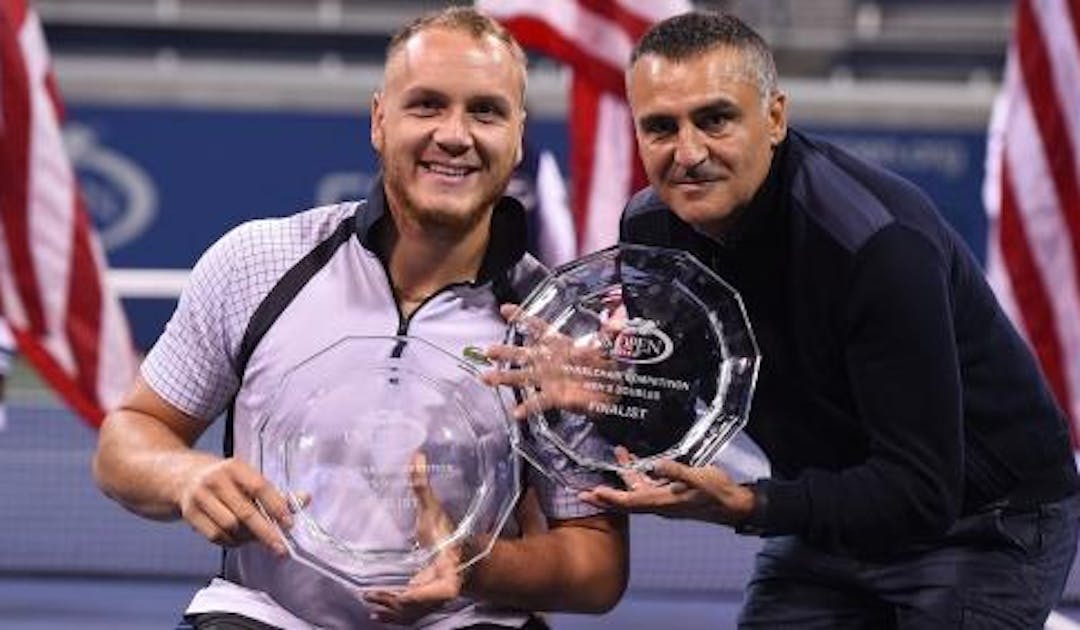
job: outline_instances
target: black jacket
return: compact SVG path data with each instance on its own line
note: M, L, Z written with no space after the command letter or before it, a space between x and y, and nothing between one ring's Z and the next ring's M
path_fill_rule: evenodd
M817 547L862 555L893 552L941 537L958 517L995 505L1020 510L1071 494L1079 486L1065 419L1053 400L1030 351L1001 311L972 254L920 190L905 180L862 161L833 146L793 131L777 151L767 180L721 244L704 236L676 217L649 188L635 196L624 213L620 234L623 241L687 249L741 293L764 358L747 430L769 457L774 477L762 484L767 507L761 523L767 534L796 534Z

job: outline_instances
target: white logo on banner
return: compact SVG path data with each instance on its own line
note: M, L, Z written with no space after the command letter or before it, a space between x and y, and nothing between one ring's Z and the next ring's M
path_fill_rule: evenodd
M100 144L93 130L87 126L69 122L64 129L64 141L75 168L87 207L106 250L113 250L134 241L146 231L156 216L158 203L156 188L152 180L142 167L126 156Z
M374 175L366 173L352 172L330 172L321 177L316 184L315 198L316 206L328 205L346 201L356 200L366 197Z

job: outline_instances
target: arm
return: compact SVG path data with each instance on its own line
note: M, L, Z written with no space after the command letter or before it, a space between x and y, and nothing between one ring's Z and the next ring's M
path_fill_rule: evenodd
M771 479L758 482L753 490L735 484L717 467L690 468L671 462L661 463L655 475L674 483L658 484L651 478L625 479L627 489L595 488L581 497L597 506L740 526L768 535L796 534L827 548L870 551L895 548L908 542L941 535L956 518L962 498L963 446L960 370L952 324L948 272L940 254L924 236L895 225L882 231L863 247L852 279L845 316L844 369L862 433L853 437L867 442L866 460L839 470L808 468L792 480Z
M489 554L464 575L455 568L460 558L454 550L440 558L404 591L374 590L362 594L374 619L384 623L411 625L461 594L505 606L531 610L545 610L600 613L611 609L621 597L628 579L628 530L625 516L611 514L549 522L547 529L532 525L541 515L539 505L527 494L523 503L526 507L521 539L497 539Z
M502 539L497 541L490 554L470 573L465 588L466 593L475 598L524 609L595 613L607 612L619 601L626 586L628 575L628 530L626 517L622 515L603 514L594 516L551 522L548 532L526 535L518 539Z
M163 399L140 377L119 408L108 415L102 427L93 463L94 477L104 493L135 513L156 520L173 520L182 518L213 543L234 546L256 538L280 555L286 553L280 535L257 507L262 506L278 521L288 526L289 512L285 499L255 471L239 460L222 458L191 448L209 423L184 414Z
M617 603L625 589L628 577L628 530L625 516L613 514L549 521L547 527L534 489L530 489L519 504L517 514L523 537L516 539L497 539L488 554L464 574L456 569L461 560L459 550L450 549L414 579L405 591L378 589L363 594L373 618L384 623L410 625L461 594L505 606L531 610L552 610L574 612L606 612ZM425 482L413 485L428 522L437 524L446 517L436 499L427 492Z

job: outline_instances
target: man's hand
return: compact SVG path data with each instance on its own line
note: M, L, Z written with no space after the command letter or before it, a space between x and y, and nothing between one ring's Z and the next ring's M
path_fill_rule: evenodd
M752 491L736 483L721 469L715 466L691 467L669 460L658 462L651 474L635 471L620 473L626 490L600 486L578 494L582 500L598 507L634 513L651 513L668 518L697 520L727 525L739 524L751 515L754 505L754 497ZM622 447L617 447L615 455L621 464L630 464L634 457Z
M462 549L457 546L448 546L437 555L432 563L411 579L407 587L402 591L380 590L367 591L363 596L371 611L372 619L384 623L411 625L460 595L464 577L459 568L462 563ZM453 533L454 525L443 509L430 484L426 457L421 453L416 453L412 459L409 472L410 484L417 501L417 540L423 547L433 547Z
M211 463L200 469L182 486L178 503L182 517L197 531L212 542L231 547L257 539L280 557L286 555L287 550L279 532L267 517L268 516L286 528L293 526L291 511L285 497L260 474L240 460L230 458Z
M400 625L412 625L425 616L437 610L460 595L462 586L462 576L458 569L458 554L453 551L445 551L437 556L433 564L425 568L410 580L409 585L402 591L374 590L365 593L364 598L371 611L371 618L375 621Z
M498 363L500 367L484 374L484 381L491 386L507 386L530 389L531 393L511 411L516 419L523 420L531 414L553 408L587 414L597 405L612 402L618 397L604 390L605 380L594 375L613 369L614 364L605 351L599 334L590 340L571 339L539 319L522 317L518 305L508 304L501 307L501 313L509 322L517 317L516 325L525 331L528 347L497 344L487 349L486 354L488 358Z

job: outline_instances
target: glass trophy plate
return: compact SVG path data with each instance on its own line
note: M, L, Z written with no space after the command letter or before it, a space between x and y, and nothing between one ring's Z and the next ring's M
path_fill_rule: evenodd
M485 555L513 509L520 490L520 463L517 455L518 427L508 415L495 389L483 384L475 367L423 340L406 337L345 337L290 369L257 427L257 463L262 474L284 494L295 513L293 527L281 530L292 558L357 588L406 584L432 564L450 558L457 569L469 565Z
M746 423L759 364L759 352L742 302L736 291L687 252L622 243L558 268L523 301L508 330L507 343L520 347L517 358L503 369L524 370L527 377L516 395L531 408L524 447L529 460L547 474L569 487L585 488L597 483L597 476L629 469L647 469L661 459L672 458L694 466L708 463ZM623 446L636 457L631 462L615 457L615 447Z

